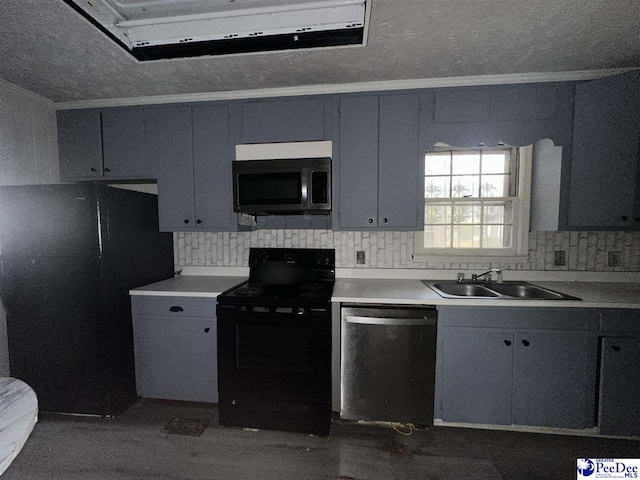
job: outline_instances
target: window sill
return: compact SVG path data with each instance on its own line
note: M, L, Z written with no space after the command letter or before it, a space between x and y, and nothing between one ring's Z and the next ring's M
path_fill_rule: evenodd
M481 263L485 264L494 263L524 264L528 263L529 259L528 255L471 255L448 255L444 254L440 255L432 254L414 254L413 258L414 262L437 263Z

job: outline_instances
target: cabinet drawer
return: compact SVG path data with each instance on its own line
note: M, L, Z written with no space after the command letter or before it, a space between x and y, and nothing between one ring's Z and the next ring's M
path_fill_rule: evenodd
M215 318L216 314L216 298L172 297L138 296L132 296L132 310L135 315L148 316L165 316L188 317L206 317Z
M607 332L613 332L634 334L640 336L640 310L624 309L613 309L609 310L602 310L600 317L600 331Z
M472 327L547 330L569 330L588 331L596 328L598 315L596 309L532 307L447 307L439 309L440 324L444 327Z

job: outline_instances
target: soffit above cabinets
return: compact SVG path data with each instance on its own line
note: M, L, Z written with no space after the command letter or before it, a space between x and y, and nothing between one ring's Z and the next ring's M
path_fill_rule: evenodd
M365 42L367 0L123 0L63 0L140 60L152 60L210 55L232 54L332 46L361 45Z

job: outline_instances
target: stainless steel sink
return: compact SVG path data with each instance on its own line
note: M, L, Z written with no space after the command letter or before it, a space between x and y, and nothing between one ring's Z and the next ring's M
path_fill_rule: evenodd
M467 283L450 283L440 283L429 285L431 288L435 289L437 293L455 297L490 297L495 298L500 295L480 285Z
M493 282L479 283L448 281L434 283L427 281L421 281L427 286L444 298L464 298L487 299L522 300L582 300L579 298L575 297L534 285L527 282L514 281L504 282L500 284Z
M504 283L502 284L494 284L490 286L492 290L502 295L524 299L548 299L559 300L564 299L566 295L539 287L534 285L521 283Z

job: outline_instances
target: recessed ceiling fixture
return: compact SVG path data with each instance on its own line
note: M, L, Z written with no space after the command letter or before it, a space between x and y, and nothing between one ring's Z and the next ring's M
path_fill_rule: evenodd
M140 61L211 55L222 55L307 48L354 45L364 45L366 41L367 0L63 0Z

